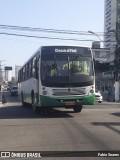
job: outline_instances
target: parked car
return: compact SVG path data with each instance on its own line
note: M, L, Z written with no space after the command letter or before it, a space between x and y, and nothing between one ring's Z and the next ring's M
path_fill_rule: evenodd
M1 90L3 91L7 91L7 87L5 86L1 86Z
M95 94L96 102L97 102L101 103L103 100L103 98L100 92L95 92Z
M10 92L11 92L11 96L18 95L18 86L12 86Z

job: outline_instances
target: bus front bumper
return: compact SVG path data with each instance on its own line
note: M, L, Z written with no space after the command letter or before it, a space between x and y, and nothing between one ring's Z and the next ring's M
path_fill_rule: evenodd
M64 107L69 105L73 106L80 105L94 105L95 103L95 96L93 95L90 95L86 96L82 96L78 97L80 96L74 97L56 97L40 96L40 98L41 106L44 107L44 106L47 107L51 106L52 107L59 107L64 106Z

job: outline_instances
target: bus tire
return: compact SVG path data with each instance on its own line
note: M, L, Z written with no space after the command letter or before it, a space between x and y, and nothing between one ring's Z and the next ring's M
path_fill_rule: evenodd
M23 95L23 91L21 94L21 98L22 106L25 107L24 96Z
M35 114L36 113L38 112L38 106L36 104L36 99L34 95L34 93L32 93L31 96L32 100L31 98L32 102L32 108Z
M76 113L81 112L82 108L82 106L75 106L74 108L73 106L73 111Z
M36 104L34 104L36 103L32 104L32 108L35 114L36 113L38 112L38 108Z

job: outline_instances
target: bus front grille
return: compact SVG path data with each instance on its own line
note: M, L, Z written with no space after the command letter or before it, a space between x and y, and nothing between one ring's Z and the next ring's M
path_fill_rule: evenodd
M86 93L84 89L73 89L67 88L69 89L53 89L53 94L51 95L58 96L71 95L85 95Z

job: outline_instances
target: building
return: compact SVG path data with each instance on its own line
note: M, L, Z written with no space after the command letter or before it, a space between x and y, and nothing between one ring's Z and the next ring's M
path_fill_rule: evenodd
M10 70L5 70L5 81L8 81L6 82L11 81L12 77L12 71Z
M17 83L18 79L18 72L21 67L22 66L15 65L15 80Z
M3 78L2 71L1 62L0 64L0 85L2 84Z
M115 57L115 48L118 43L120 43L120 35L119 37L120 31L120 0L105 0L104 15L104 42L105 40L104 45L105 48L110 48L111 54L111 61L114 61Z
M110 90L114 95L114 99L118 101L120 98L119 99L119 94L118 90L120 90L119 87L118 82L120 85L120 73L118 69L118 64L119 54L116 50L120 44L120 35L119 37L120 31L120 0L105 0L104 13L104 47L110 49L110 55L108 59L106 65L108 62L108 70L103 72L101 76L100 74L99 80L101 80L102 84L103 86L104 84L104 90L107 94L109 91L109 87L107 86L111 86L111 90ZM118 79L116 80L116 77L118 77ZM116 86L116 81L117 83L117 85Z
M104 9L105 7L104 11L105 9L104 14L104 28L105 36L104 41L105 39L104 47L107 48L113 48L116 44L116 35L117 27L117 23L120 23L120 0L105 0L105 5Z
M11 82L12 76L12 67L10 66L6 66L4 67L5 71L5 81L9 82L10 80Z
M92 48L92 52L94 56L95 62L95 73L96 77L95 80L96 88L101 91L104 91L105 89L106 83L109 84L109 83L105 81L105 77L104 73L108 71L110 66L109 60L110 54L110 49L108 48Z

